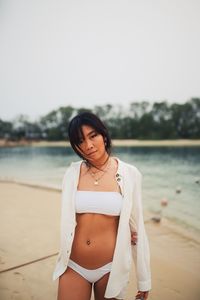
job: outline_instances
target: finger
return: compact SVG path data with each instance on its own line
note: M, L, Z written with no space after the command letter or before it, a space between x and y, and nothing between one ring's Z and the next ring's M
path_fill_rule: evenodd
M137 295L138 295L138 299L146 300L148 297L149 292L148 291L144 292L143 291L139 291Z
M143 295L141 291L138 291L135 298L136 299L140 300L141 298L143 300L143 298L144 300Z
M131 235L136 236L137 236L137 232L132 232Z
M139 237L137 235L133 234L132 233L131 237L137 239Z
M133 243L136 243L138 241L135 239L131 239L132 244Z
M134 238L134 240L132 237L131 242L132 244L136 244L137 243L137 239Z
M133 245L137 245L137 243L132 241L131 244Z

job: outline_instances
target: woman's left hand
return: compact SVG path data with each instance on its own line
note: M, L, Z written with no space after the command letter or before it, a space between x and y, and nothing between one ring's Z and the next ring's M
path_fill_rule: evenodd
M136 295L135 299L139 299L138 300L140 299L145 300L148 298L149 291L138 291L137 295Z
M137 232L131 232L131 243L132 245L136 245L137 241Z

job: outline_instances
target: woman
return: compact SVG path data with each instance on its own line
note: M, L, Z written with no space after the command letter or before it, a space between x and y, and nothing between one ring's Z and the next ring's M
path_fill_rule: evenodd
M145 231L142 212L141 195L141 175L137 168L122 161L115 157L111 156L111 141L106 127L97 116L89 112L84 112L74 117L70 122L68 129L68 134L72 149L83 159L78 162L72 163L66 172L63 180L62 193L61 232L61 244L53 279L59 278L58 291L58 300L89 300L91 296L92 286L94 291L95 300L110 299L124 299L131 266L131 258L133 257L136 269L138 291L136 299L147 299L151 284L149 261L149 246ZM137 231L137 238L133 233Z

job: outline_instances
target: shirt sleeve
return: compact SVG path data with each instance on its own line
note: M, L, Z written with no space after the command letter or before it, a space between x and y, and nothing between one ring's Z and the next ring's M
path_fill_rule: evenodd
M133 199L131 215L130 220L130 226L131 232L136 230L138 239L136 245L132 245L132 255L135 266L136 272L137 282L137 286L138 290L143 291L149 291L151 288L151 282L150 259L150 255L149 244L145 229L144 222L142 204L142 176L140 172L136 169L135 179L133 193Z

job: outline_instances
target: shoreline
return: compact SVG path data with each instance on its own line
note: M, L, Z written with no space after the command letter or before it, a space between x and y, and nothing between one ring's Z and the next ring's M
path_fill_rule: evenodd
M114 139L113 138L112 143L114 147L184 147L196 147L200 146L200 139L194 140L195 139L190 139L168 140L152 140L124 139ZM70 147L70 143L67 141L29 141L25 140L17 141L17 142L0 139L0 148L13 147Z

